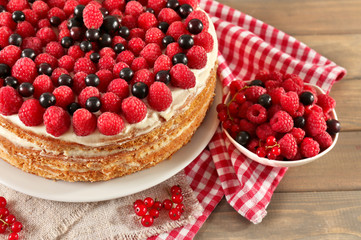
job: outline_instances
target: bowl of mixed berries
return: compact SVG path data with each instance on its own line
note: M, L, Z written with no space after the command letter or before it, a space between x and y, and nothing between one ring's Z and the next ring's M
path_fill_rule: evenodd
M269 73L265 71L260 71L253 80L248 81L236 80L229 85L229 93L223 102L217 106L218 118L221 122L222 129L231 142L238 150L249 158L262 164L275 167L286 167L299 166L313 161L325 155L336 145L340 128L335 109L336 101L317 86L305 83L297 74L282 74L278 72Z

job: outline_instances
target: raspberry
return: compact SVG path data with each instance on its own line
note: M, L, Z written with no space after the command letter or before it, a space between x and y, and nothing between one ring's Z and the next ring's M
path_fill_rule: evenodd
M138 56L141 51L142 51L145 46L145 42L140 38L132 38L128 43L128 49L133 52L135 56Z
M121 100L124 99L129 96L129 87L128 83L125 80L118 78L110 82L107 89L108 92L112 92L119 96Z
M24 22L20 22L17 24L16 33L17 33L23 38L30 37L35 35L35 30L31 23L30 23L26 21L22 21Z
M297 110L290 115L293 117L293 118L303 116L304 114L305 109L302 103L299 103L299 106Z
M39 29L36 34L36 38L37 36L41 41L43 45L47 45L46 44L52 41L56 41L57 39L57 37L55 33L52 29L48 27L44 27L44 28Z
M270 79L269 77L269 73L267 71L263 70L260 71L256 74L255 79L261 80L261 81L265 83L266 81Z
M196 0L180 0L178 1L180 5L187 4L191 5L193 9L196 9L198 5L198 1Z
M62 68L57 68L53 70L51 77L52 82L54 86L58 86L58 79L60 76L60 75L64 74L68 74L69 76L69 72L66 69Z
M160 46L162 46L162 40L165 36L165 34L158 28L153 28L155 27L148 29L145 34L145 42L148 43L155 43Z
M72 72L74 68L75 61L72 57L68 55L66 55L62 56L58 61L58 64L60 68L64 68L65 69L69 72Z
M296 92L294 92L290 91L285 94L282 95L280 101L281 107L291 115L297 111L299 107L299 98Z
M203 28L202 32L204 32L208 31L209 25L208 17L207 16L203 11L199 10L194 10L196 11L191 12L188 16L185 21L185 26L187 26L189 21L193 19L199 19L203 24Z
M159 56L155 62L154 65L154 70L153 68L154 73L156 73L162 70L170 70L171 66L172 68L172 63L170 58L166 55L162 54L164 55Z
M68 55L72 57L74 59L76 59L84 57L84 52L81 50L79 45L75 45L71 46L68 50Z
M24 57L26 58L21 58L17 60L12 68L12 76L16 78L19 82L19 83L28 82L32 83L37 75L37 71L35 63L29 58Z
M66 0L49 0L47 1L48 5L52 8L53 7L57 7L61 9L64 7Z
M169 88L162 82L155 82L150 86L149 91L149 93L147 99L150 106L157 111L163 111L169 108L173 100L172 98L172 94Z
M271 119L274 115L276 113L281 110L282 110L282 107L280 105L276 104L272 105L268 110L267 115L268 119Z
M66 16L65 12L61 9L57 7L52 7L54 8L51 8L47 14L48 19L51 19L53 17L57 17L62 21L66 20Z
M105 56L101 58L100 59L98 63L98 66L99 70L106 69L110 71L113 71L113 68L115 64L115 60L111 57L109 56Z
M45 111L46 110L42 107L37 99L27 99L22 105L19 110L18 116L21 121L27 126L35 126L39 125L43 123L43 115Z
M47 53L42 53L38 55L37 56L35 59L35 63L38 67L41 63L48 63L52 68L53 69L57 68L58 64L58 63L57 59L53 56Z
M100 98L100 94L98 89L96 87L88 86L82 90L78 96L78 103L83 107L85 107L85 104L88 98L93 97L95 97Z
M38 21L37 24L38 29L47 27L51 27L50 21L47 19L42 19ZM60 31L60 28L59 29Z
M326 149L331 146L333 142L332 138L329 133L325 132L323 132L319 134L314 137L314 141L315 140L319 143L320 147L322 150Z
M64 55L64 49L59 42L54 41L52 42L51 42L46 45L45 52L55 57L55 58L59 58Z
M183 51L183 49L181 48L177 42L174 42L169 44L168 43L165 54L171 59L173 58L173 56L179 53L182 53Z
M299 144L300 144L304 138L305 136L305 131L303 129L299 128L293 128L290 133L292 134L295 139L298 145Z
M153 27L157 27L158 23L158 21L154 14L147 12L143 13L138 17L138 18L137 22L139 27L145 30L145 31Z
M200 46L204 48L206 52L211 52L213 49L214 42L213 38L211 34L207 32L201 32L193 37L194 41L194 44Z
M0 88L0 113L6 116L14 114L16 114L20 108L23 102L23 99L15 89L9 86L5 86Z
M332 109L334 109L336 105L336 101L333 98L326 94L321 94L317 96L318 98L317 104L322 108L324 113L326 114L332 111Z
M247 101L243 103L239 108L237 115L237 117L246 119L247 117L247 112L248 108L252 106L253 104L252 102L248 101Z
M161 22L166 22L170 25L172 23L176 21L180 21L182 20L180 16L174 10L170 8L164 8L159 12L158 19Z
M103 22L103 17L102 13L99 9L99 8L94 5L91 5L89 4L84 8L83 13L83 21L85 26L89 29L96 29L100 28Z
M316 156L320 151L320 147L318 142L313 139L309 137L305 137L300 146L301 155L306 158L308 158Z
M108 47L105 47L103 48L99 51L100 57L109 56L113 58L114 60L116 56L116 54L112 48Z
M312 113L308 115L306 119L305 130L307 134L308 135L313 137L326 131L327 127L326 121L325 120L323 116L317 113L313 112Z
M146 116L147 112L147 108L145 104L139 99L133 96L130 96L122 101L121 105L122 113L123 113L126 120L130 123L136 123L142 121Z
M77 5L79 5L78 1L74 0L67 0L65 3L63 10L67 17L69 17L72 13L73 15L74 10Z
M0 27L0 47L3 48L9 45L9 44L8 40L10 35L12 34L12 30L8 27L7 26L4 26Z
M71 88L67 86L63 85L64 86L60 86L54 89L54 91L52 92L56 99L56 106L62 107L62 108L66 109L66 107L70 104L75 101L75 96Z
M119 36L114 36L112 40L112 47L114 48L115 45L119 43L123 44L123 45L126 49L127 45L127 40L126 40L123 38Z
M15 30L15 29L17 25L13 20L12 18L12 14L9 12L1 12L0 15L0 26L5 26L13 30Z
M149 67L149 66L146 60L142 57L139 57L134 59L131 65L131 70L132 68L133 72L135 72L141 69L148 69Z
M136 71L133 78L131 82L131 86L132 85L137 82L142 82L148 85L148 87L152 85L154 82L154 73L147 69L143 69Z
M33 49L36 54L40 54L42 51L42 44L41 40L37 37L28 37L24 39L23 40L21 47L23 49Z
M259 104L255 104L248 108L247 113L247 118L250 122L258 124L264 123L267 119L266 109L262 106Z
M131 51L127 50L125 50L118 54L117 59L116 57L116 62L123 62L127 64L127 65L131 65L133 60L134 60L135 56L134 55Z
M122 103L121 99L115 93L111 92L106 92L108 93L103 94L100 99L101 103L101 111L104 112L112 112L116 113L120 112Z
M7 10L12 13L12 12L17 11L21 11L27 8L29 8L29 6L28 1L24 0L10 0L7 5Z
M113 74L114 78L119 78L120 74L120 71L124 68L129 68L129 67L126 63L122 62L118 62L120 63L115 64L113 68Z
M269 80L265 82L265 86L267 90L271 90L277 88L282 88L284 91L283 87L280 86L283 84L280 84L282 83L274 80Z
M59 42L60 42L62 38L66 37L70 37L70 33L69 29L62 29L64 30L60 30L58 37Z
M246 85L246 82L245 82L241 80L235 80L231 82L229 86L230 92L233 97L237 92L238 92L242 90Z
M189 49L186 55L188 60L188 64L189 68L200 69L206 66L207 60L207 56L206 52L204 48L200 46L193 46L193 47Z
M121 26L125 26L129 29L137 28L137 18L134 16L130 15L126 15L124 16L123 16L121 24L123 25Z
M161 9L165 8L166 4L167 1L165 0L148 0L147 6L148 8L152 8L155 12L156 16L161 10Z
M264 123L260 125L256 128L256 133L257 137L261 140L266 141L266 139L270 136L275 136L276 134L276 132L272 130L271 125L268 123Z
M46 128L47 133L48 133L56 137L58 137L65 133L70 128L71 120L69 114L63 109L59 107L55 106L50 106L52 107L47 108L43 116L44 122L44 124Z
M271 97L272 101L272 104L280 104L281 98L284 93L285 95L285 91L282 87L278 87L276 88L268 89L268 93Z
M256 135L256 125L252 123L245 119L241 119L239 123L240 131L244 131L248 132L251 137L255 137Z
M146 59L147 62L149 66L153 66L155 61L162 53L162 52L160 48L161 47L154 43L148 43L140 53L140 56Z
M272 80L279 81L277 82L282 82L283 80L283 76L280 72L274 71L272 72L270 72L269 75L269 79Z
M103 6L109 11L113 10L114 9L118 9L123 10L123 9L125 5L125 0L104 0L103 2ZM112 13L111 15L113 15Z
M21 56L21 49L18 47L13 45L9 45L0 51L0 63L2 63L6 64L11 67L15 64L15 63Z
M278 142L280 146L281 152L281 153L285 158L290 159L291 159L295 157L297 153L297 144L295 138L290 133L286 133Z
M273 131L282 133L286 133L290 131L293 128L294 124L292 117L286 112L281 110L281 111L276 112L270 120L271 127Z
M102 113L98 118L97 122L97 126L99 130L99 132L103 134L104 135L115 135L120 133L124 128L124 122L123 120L118 114L110 112L104 112L106 113Z
M125 15L131 15L135 17L138 17L144 10L143 6L138 2L136 1L131 1L127 3L125 7Z
M113 9L113 11L112 9L110 15L112 15L118 17L118 19L121 19L123 16L123 12L122 14L121 10L117 9Z
M181 35L188 34L188 32L186 27L187 26L182 23L184 22L179 21L175 21L168 27L167 34L168 35L172 36L174 39L174 40L178 41L178 39Z
M50 8L49 8L48 4L43 1L36 1L32 4L32 8L33 10L39 17L41 19L46 17L48 12Z
M75 93L78 94L86 87L85 80L85 78L88 74L84 72L79 72L75 74L73 78L73 87L72 87Z
M141 38L143 41L145 37L145 30L141 28L134 28L130 30L130 33L128 38L130 39L135 38Z
M95 73L96 69L96 67L93 62L89 59L84 57L85 58L79 58L75 63L74 68L74 72L80 72L82 71L88 74Z
M290 74L292 75L286 75L288 78L282 82L282 86L285 90L286 92L291 91L293 91L297 93L298 94L300 94L303 88L303 81L299 76L295 74Z
M52 92L54 88L52 81L49 76L45 75L40 75L36 77L33 83L34 89L34 95L33 93L34 98L39 98L41 94L45 93L46 92Z
M256 153L256 150L259 146L259 141L257 139L253 138L254 139L251 139L247 145L247 149L254 153Z
M247 99L248 100L255 103L256 101L257 103L258 99L261 95L266 93L266 89L262 87L258 86L251 86L245 90L245 95Z
M173 66L170 71L171 78L171 82L173 86L185 89L193 88L195 86L196 80L194 73L185 65L180 63Z
M94 132L97 126L97 119L95 115L90 112L87 109L81 108L74 112L72 119L72 123L74 132L77 136L86 136Z

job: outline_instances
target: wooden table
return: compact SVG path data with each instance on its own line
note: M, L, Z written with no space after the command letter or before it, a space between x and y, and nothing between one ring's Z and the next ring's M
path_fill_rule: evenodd
M223 199L200 230L194 239L316 239L361 239L361 0L325 0L321 1L307 0L220 0L221 3L228 5L263 21L295 37L326 57L347 69L348 73L344 79L334 85L330 94L337 102L336 110L342 125L342 130L338 142L333 150L322 158L312 163L299 167L289 169L277 189L267 210L268 214L260 224L254 225L240 215Z

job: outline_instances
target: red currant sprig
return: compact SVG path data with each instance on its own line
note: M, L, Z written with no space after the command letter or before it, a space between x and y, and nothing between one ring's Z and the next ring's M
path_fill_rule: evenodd
M19 236L18 234L22 229L22 223L16 220L16 217L12 214L10 214L9 210L6 208L7 202L5 198L1 196L0 197L0 233L5 233L7 229L10 229L10 233L8 237L8 240L18 240Z
M263 158L266 157L273 160L277 158L281 153L280 145L277 142L276 138L273 136L269 136L266 140L265 146L264 147L260 141L260 146L257 148L256 153L258 156Z

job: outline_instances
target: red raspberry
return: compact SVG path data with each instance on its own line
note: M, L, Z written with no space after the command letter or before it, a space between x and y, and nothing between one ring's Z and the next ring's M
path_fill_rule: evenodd
M67 17L69 17L72 13L73 15L74 10L77 5L79 5L78 1L74 0L67 0L65 3L63 10Z
M204 32L208 31L209 25L208 17L207 17L206 13L200 10L196 10L192 12L191 12L188 16L185 21L185 26L187 26L189 21L193 19L199 19L203 24L203 28L202 32Z
M185 65L180 63L173 66L170 71L171 78L171 82L173 86L185 89L193 88L194 87L196 83L196 79L194 73Z
M299 103L299 106L297 110L290 115L293 117L293 118L303 116L304 114L305 109L302 103Z
M12 14L9 12L1 12L0 15L0 26L5 26L13 30L15 30L15 29L17 25L13 20L12 18Z
M204 48L206 52L210 52L213 50L214 42L213 38L211 34L207 32L201 32L193 37L194 41L194 44L200 46Z
M134 76L131 82L131 86L132 85L137 82L142 82L148 85L149 88L154 82L155 76L154 78L154 73L147 69L141 69L134 73Z
M141 51L142 51L145 46L145 42L140 38L133 38L128 42L128 46L129 50L133 52L135 56L138 56Z
M149 66L153 66L155 61L162 53L160 46L154 43L150 43L149 45L148 43L140 53L140 56L146 59Z
M251 86L245 90L245 95L247 99L248 100L255 103L256 101L257 103L258 99L261 95L266 93L266 89L262 87L258 86Z
M61 9L57 7L52 7L54 8L51 8L47 14L48 19L50 19L55 16L56 17L57 17L62 21L66 20L66 16L65 12Z
M308 158L316 156L320 151L320 147L318 142L313 139L309 137L305 137L300 146L301 155L306 158Z
M123 62L127 64L127 65L131 65L133 60L134 60L135 56L134 55L131 51L127 50L125 50L118 54L117 59L116 57L116 62Z
M247 117L247 112L248 108L252 106L253 104L252 102L248 101L247 101L243 103L239 108L238 112L237 117L244 119L248 118Z
M306 119L305 130L307 134L308 135L313 137L326 131L327 127L326 121L325 120L323 116L317 113L313 112L312 113L308 115Z
M297 143L295 139L292 134L288 133L287 132L278 142L280 146L281 152L281 153L285 158L290 159L294 158L296 156L298 147L297 148Z
M285 95L285 91L282 87L278 87L276 88L268 89L268 93L271 97L272 101L272 104L280 104L281 98L284 93ZM269 82L268 80L267 82Z
M82 71L88 74L95 73L96 71L96 67L93 62L89 59L84 57L85 58L80 58L77 60L76 61L74 67L74 72L80 72Z
M78 3L85 6L93 0L78 0Z
M31 23L30 23L26 21L22 21L24 22L20 22L17 24L16 33L17 33L23 38L30 37L35 35L35 30Z
M242 90L246 85L246 82L245 82L241 80L235 80L231 82L229 86L231 95L233 96L238 92Z
M169 88L162 82L155 82L150 86L149 91L149 93L147 99L150 106L157 111L163 111L169 108L173 100L172 98L172 94Z
M299 128L293 128L290 133L292 134L295 139L298 145L299 144L300 144L304 138L305 136L305 131L303 129Z
M125 15L131 15L135 17L138 17L142 12L143 14L144 9L142 5L139 2L135 1L131 1L127 3L125 7Z
M37 56L35 59L35 63L38 67L41 63L48 63L52 68L53 69L57 68L58 64L58 63L57 59L53 56L47 53L42 53L38 55Z
M162 46L162 40L165 36L165 34L158 28L153 28L155 27L148 29L145 34L145 42L148 43L155 43L159 45L160 46Z
M57 68L53 70L51 77L52 82L54 86L58 86L58 79L60 76L60 75L64 74L68 74L69 76L69 72L66 69L62 68Z
M113 71L113 68L116 62L115 61L112 57L108 56L105 56L101 58L100 59L98 63L98 68L99 70L106 69L110 71Z
M269 80L265 82L265 86L267 90L271 90L277 88L282 88L284 90L281 86L282 85L281 82L280 82L273 80Z
M3 48L9 45L9 44L8 40L10 35L12 34L12 30L8 27L7 26L4 26L0 27L0 47Z
M180 16L174 10L170 8L163 8L160 12L158 16L158 20L161 22L166 22L170 25L172 23L176 21L180 21L182 20Z
M70 104L75 101L75 96L71 88L63 85L64 86L60 86L54 89L54 91L52 92L56 99L56 106L62 107L62 108L66 109L66 107Z
M97 126L99 130L99 132L103 134L104 135L115 135L120 133L124 128L125 127L123 119L117 114L116 113L108 112L104 112L106 113L102 113L98 118L97 122Z
M256 133L257 137L261 140L266 141L266 139L270 136L275 136L276 134L276 132L272 130L271 125L268 123L264 123L260 125L256 128Z
M139 57L134 59L131 65L131 70L132 68L133 72L135 72L141 69L148 69L149 67L149 66L146 60L142 57Z
M37 28L39 29L47 27L51 27L50 21L47 19L42 19L38 21L37 24Z
M60 68L63 68L67 70L68 72L72 72L74 68L75 61L72 57L68 55L65 55L61 57L58 62Z
M247 149L252 152L255 153L256 153L256 151L259 146L259 140L254 138L252 139L251 139L247 145Z
M68 55L72 57L74 59L76 59L84 57L84 52L81 50L79 45L75 45L71 46L68 50Z
M43 123L43 115L46 109L42 107L37 99L27 99L22 105L19 110L18 116L21 121L27 126L35 126L39 125Z
M281 72L274 71L269 73L269 78L270 80L274 80L280 82L284 81L283 80L283 74L279 73Z
M168 43L165 54L171 59L173 58L173 56L179 53L182 53L183 51L183 49L181 48L177 42L174 42L169 44Z
M24 16L25 14L25 19L30 23L31 23L33 27L36 27L37 25L38 20L38 16L33 10L29 9L25 9L24 11L23 9Z
M44 120L44 124L46 128L47 133L48 133L56 137L58 137L67 132L70 127L71 121L69 114L63 109L59 107L55 106L50 106L52 107L47 108L43 116Z
M125 80L118 78L110 82L107 89L108 92L112 92L116 94L122 100L129 96L129 87L128 83Z
M178 40L178 39L181 35L188 34L188 32L186 27L187 26L182 23L184 22L179 21L175 21L177 22L174 22L168 27L167 34L168 35L172 36L177 42Z
M62 29L64 30L60 30L58 37L59 42L60 42L62 38L66 37L70 37L70 33L69 29Z
M110 15L112 15L118 17L118 19L121 19L123 16L123 14L121 10L117 9L113 9L112 11L111 9Z
M319 143L320 147L322 150L326 149L331 146L333 142L332 138L329 133L325 132L323 132L319 134L314 137L314 141L315 140Z
M129 68L129 67L126 63L122 62L118 62L118 63L114 65L113 70L113 74L114 78L119 78L120 74L120 71L124 68Z
M296 92L294 92L290 91L285 94L282 95L280 101L281 107L291 115L297 111L299 107L299 98Z
M142 121L146 116L147 112L147 108L145 104L139 99L133 96L130 96L122 101L121 105L122 113L123 113L126 120L130 123L136 123Z
M264 107L259 104L255 104L248 108L247 113L247 118L250 122L258 124L264 123L267 119L267 115L266 110Z
M251 137L255 137L256 135L256 125L250 122L245 119L241 119L239 123L240 131L245 131L249 133Z
M0 52L0 63L4 63L11 67L15 64L15 63L21 56L21 50L19 47L12 45L8 45L10 46L7 46L3 49Z
M37 36L41 41L43 45L47 45L46 44L52 41L56 41L57 39L57 37L55 33L52 29L48 27L44 27L44 28L39 29L36 34L36 38Z
M119 36L114 36L112 40L112 47L114 48L115 45L119 43L123 44L123 45L126 49L127 45L127 40Z
M121 26L125 26L129 29L137 28L137 18L134 16L130 15L126 15L124 16L123 16L121 24L123 25Z
M100 57L109 56L113 58L114 60L116 56L116 54L112 48L108 47L105 47L103 48L99 51Z
M45 93L46 92L52 92L54 88L52 81L49 76L45 75L40 75L36 77L33 83L34 89L34 95L33 93L34 98L39 98L41 94Z
M96 71L96 75L99 77L100 81L99 85L96 87L98 88L100 92L106 92L106 90L109 84L113 79L113 74L108 70L104 69L103 70L99 70L97 73ZM85 83L84 83L84 87L85 87ZM84 82L84 79L82 81Z
M153 27L157 27L158 23L158 21L154 14L147 12L143 13L138 17L138 18L137 22L139 27L145 30L145 31Z
M255 79L256 79L260 80L265 83L266 81L270 79L269 74L268 72L264 70L261 70L256 74Z
M67 25L68 21L66 20L65 20L59 24L58 27L59 31L65 30L65 29L69 30Z
M191 5L193 9L196 9L198 5L198 1L196 0L178 0L178 1L180 5L187 4Z
M326 114L332 111L332 109L334 109L336 105L336 101L331 97L327 94L321 94L317 96L318 98L317 104L322 108L324 113Z
M88 74L84 72L78 72L74 75L73 80L73 87L72 87L75 93L78 94L86 87L85 80L85 78Z
M130 30L130 33L128 38L130 39L135 38L141 38L143 41L145 38L145 30L141 28L134 28Z
M276 112L270 120L271 127L273 131L282 133L286 133L290 131L293 128L294 124L292 117L286 112L281 110L281 111Z
M84 8L83 13L83 21L85 26L89 29L96 29L100 28L103 22L103 17L102 13L99 9L99 8L94 5L89 4Z
M303 88L303 81L299 76L295 74L290 74L292 75L286 75L288 78L282 82L282 86L285 90L286 92L291 91L293 91L297 93L298 94L300 94Z
M207 55L205 50L203 47L199 46L196 45L189 49L186 55L188 60L188 64L189 68L200 69L206 66L207 60Z
M78 96L78 103L83 107L85 107L85 104L88 98L92 97L96 97L100 99L100 93L98 89L96 87L88 86L82 90Z
M109 11L114 10L112 9L117 9L124 10L125 2L125 0L104 0L103 2L103 6ZM113 15L112 13L111 15Z
M33 10L39 17L41 19L46 17L48 12L50 8L49 8L48 4L43 1L36 1L32 4L32 8Z
M106 92L108 93L103 94L100 99L101 103L101 111L104 112L110 112L119 113L121 109L122 102L120 98L115 93L111 92Z
M72 119L73 128L74 132L77 136L85 136L89 135L94 132L97 126L97 119L95 115L90 112L87 109L81 108L74 112Z
M155 62L154 65L154 70L153 68L154 73L156 73L162 70L170 70L171 66L172 68L172 63L170 58L166 55L162 54L164 55L159 56Z
M23 102L23 99L15 89L9 86L5 86L0 88L0 113L6 116L9 115L16 114L20 108Z
M156 15L164 8L165 8L166 4L167 1L165 0L148 0L147 6L148 8L152 8L154 10Z
M46 45L45 52L55 57L55 58L59 58L64 55L64 49L59 42L54 41L52 42L51 42Z
M53 7L57 7L61 9L64 7L66 0L49 0L47 1L48 5L52 8Z
M29 8L29 6L28 1L24 0L10 0L7 5L7 10L12 13L12 12L17 11L21 11L27 8Z
M28 37L24 39L23 40L21 47L23 49L33 49L36 54L40 54L42 51L42 44L41 40L37 37Z
M37 75L37 71L35 63L29 58L21 58L17 60L12 68L12 76L16 78L19 82L19 83L28 82L32 83Z

